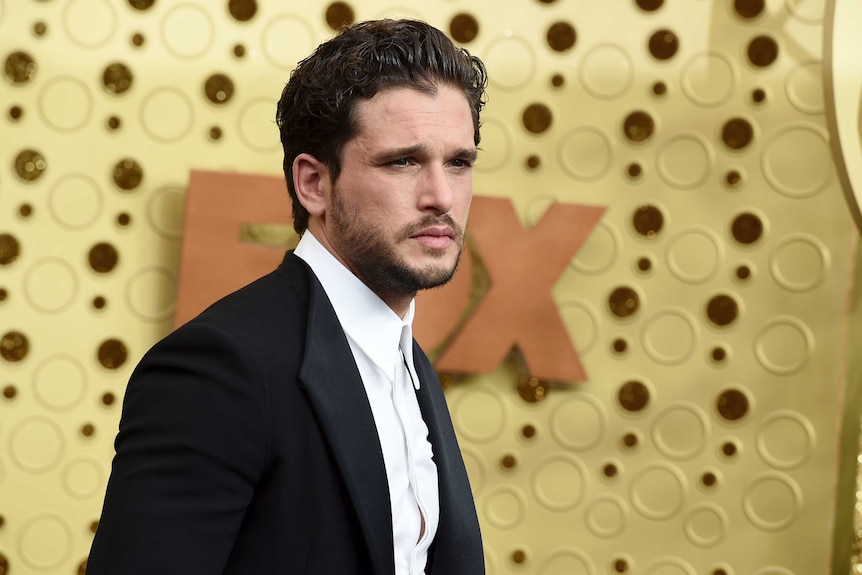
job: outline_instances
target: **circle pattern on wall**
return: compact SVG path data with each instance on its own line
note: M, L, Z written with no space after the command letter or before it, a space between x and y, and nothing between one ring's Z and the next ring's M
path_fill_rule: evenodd
M34 376L33 385L36 398L49 409L59 411L67 411L81 402L85 396L87 385L87 376L83 367L74 357L67 355L57 355L45 360L37 369Z
M681 510L685 500L686 482L684 477L678 468L668 463L658 462L647 465L632 481L630 491L630 496L633 508L646 518L657 520L669 518Z
M162 41L171 53L181 58L196 58L203 55L211 46L215 35L214 24L208 13L200 7L190 4L180 4L172 8L164 17L161 27Z
M18 542L18 551L23 562L31 568L43 571L54 569L64 562L72 551L72 530L66 520L59 515L52 513L45 513L34 516L22 526Z
M485 51L483 60L487 66L490 82L499 87L506 90L516 90L525 86L535 76L536 56L533 49L528 42L516 36L506 36L493 41Z
M66 132L73 132L83 127L91 117L93 105L93 98L87 86L78 79L71 77L60 77L52 80L42 91L39 101L39 110L46 123L59 131Z
M76 43L86 48L93 48L101 46L108 42L115 33L117 25L117 15L113 4L108 0L71 0L66 6L63 16L63 22L67 35Z
M490 373L440 373L478 508L489 572L677 575L812 574L828 560L834 502L837 421L845 395L841 373L848 364L844 337L855 233L841 194L836 160L857 168L861 79L834 71L862 69L862 48L827 52L823 36L862 16L826 23L823 0L626 1L613 8L583 1L575 14L561 0L530 0L509 11L492 2L415 3L231 1L81 0L12 3L0 0L3 81L0 148L6 168L0 174L0 492L24 493L19 508L2 511L0 570L83 573L110 467L110 455L126 382L140 356L171 329L192 223L186 200L192 171L219 171L243 179L228 214L272 229L283 244L296 239L282 213L255 213L257 185L271 186L289 211L274 104L297 62L344 24L376 17L409 16L432 22L487 63L490 83L473 183L474 196L509 201L522 229L497 231L544 235L542 218L551 204L606 209L591 233L576 216L528 255L507 250L508 278L486 273L494 248L481 243L475 198L467 237L473 282L454 334L482 316L485 297L504 282L520 293L494 313L491 332L512 338ZM573 345L587 381L536 378L535 350L547 351L554 336ZM280 249L248 244L231 226L218 225L219 242L255 256L243 259L259 276L276 266ZM580 247L552 272L540 294L522 270L542 270L554 250L570 240ZM515 334L502 325L518 305L548 299L553 318L530 317ZM711 560L738 537L763 553ZM779 553L801 538L809 543L805 557ZM44 502L35 495L50 492L53 514L32 515ZM257 273L256 255L273 260ZM211 202L214 218L225 206Z

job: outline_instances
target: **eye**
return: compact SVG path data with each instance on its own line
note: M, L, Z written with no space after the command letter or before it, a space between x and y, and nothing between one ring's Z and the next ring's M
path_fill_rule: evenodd
M396 166L407 166L411 163L409 158L397 158L399 159L392 160L389 164Z
M470 167L472 166L472 162L468 160L464 159L457 158L450 161L450 165L454 167L463 168Z

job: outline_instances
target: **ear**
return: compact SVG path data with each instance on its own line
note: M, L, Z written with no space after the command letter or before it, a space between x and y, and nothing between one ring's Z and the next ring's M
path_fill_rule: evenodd
M309 153L301 153L293 160L292 173L297 196L303 207L313 216L320 216L326 211L329 201L330 180L328 170L325 165Z

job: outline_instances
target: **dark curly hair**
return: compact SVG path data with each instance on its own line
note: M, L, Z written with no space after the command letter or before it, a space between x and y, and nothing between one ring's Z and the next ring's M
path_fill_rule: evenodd
M359 23L346 28L336 36L320 45L312 54L297 65L283 91L277 107L276 119L284 152L283 168L293 206L294 228L300 235L307 229L309 214L298 200L292 176L293 161L300 153L309 153L328 167L333 182L340 175L342 147L359 131L353 112L357 100L369 100L380 90L393 87L407 87L434 95L437 85L446 85L462 90L470 105L473 120L475 145L480 141L480 113L484 105L487 76L483 63L465 49L456 47L444 33L424 22L413 20L380 20Z

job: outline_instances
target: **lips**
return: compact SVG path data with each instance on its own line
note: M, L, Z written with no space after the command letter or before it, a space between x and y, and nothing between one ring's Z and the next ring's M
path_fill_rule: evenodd
M427 227L412 235L411 237L416 238L424 236L437 237L446 237L450 239L454 238L454 233L450 227L446 226L437 226L435 227Z
M413 239L432 249L444 249L449 246L454 237L454 233L451 227L445 226L434 226L425 228L410 236Z

